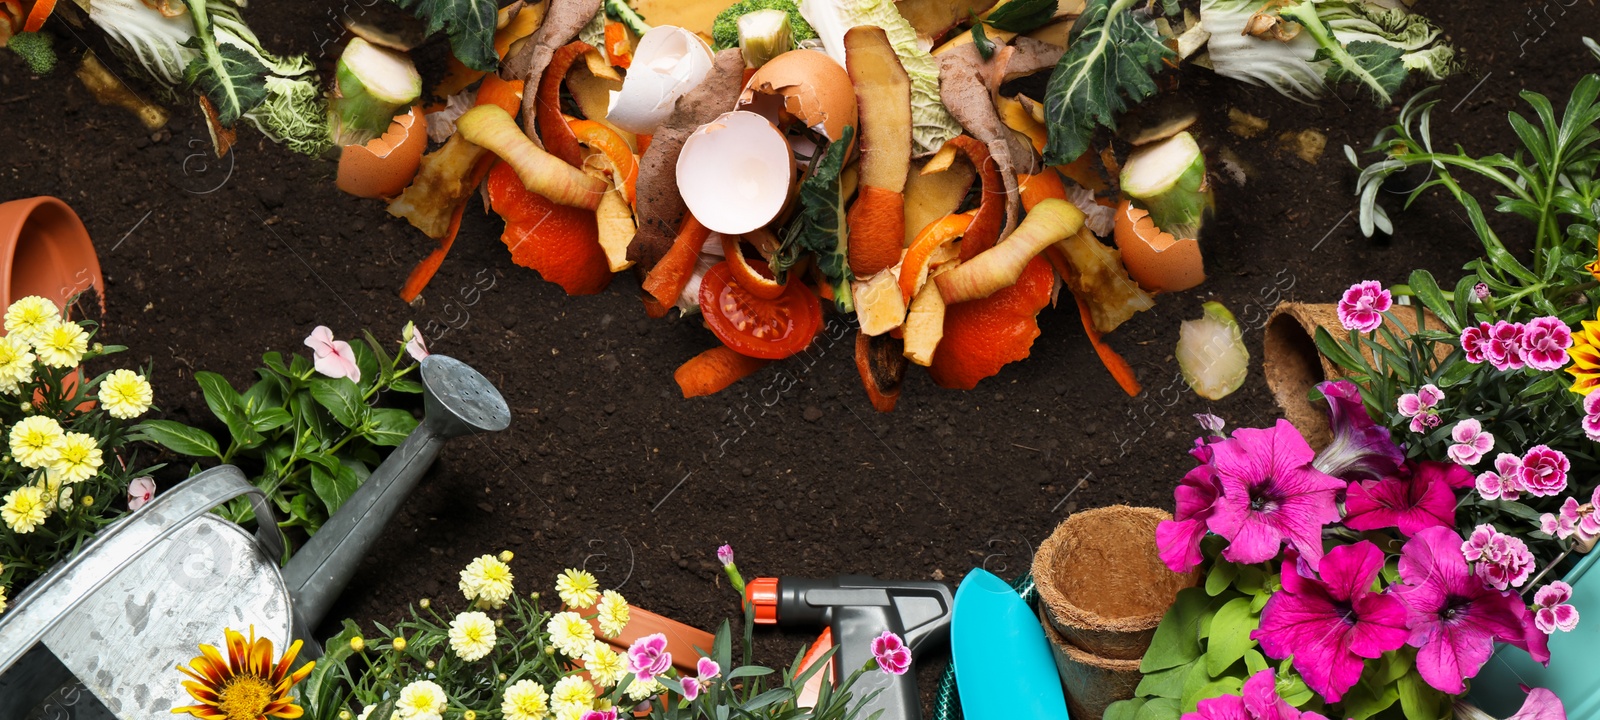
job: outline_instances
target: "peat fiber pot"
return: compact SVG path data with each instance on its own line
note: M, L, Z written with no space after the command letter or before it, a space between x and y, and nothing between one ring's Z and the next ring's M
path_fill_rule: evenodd
M6 308L15 300L31 295L43 296L64 308L72 297L92 287L98 297L99 311L104 309L104 282L92 242L81 220L69 206L57 198L43 196L0 203L0 299Z
M1574 588L1570 602L1578 611L1581 621L1571 632L1556 632L1549 638L1550 662L1548 667L1539 665L1523 650L1503 644L1470 682L1469 701L1496 717L1508 717L1520 708L1526 695L1521 686L1548 688L1561 699L1569 718L1600 718L1600 688L1593 659L1595 649L1600 643L1600 585L1600 568L1596 567L1600 552L1591 551L1562 579Z
M1315 344L1315 331L1320 326L1336 338L1348 337L1338 318L1336 303L1313 304L1283 302L1276 305L1265 326L1263 355L1264 371L1269 388L1285 416L1298 429L1313 448L1319 450L1332 441L1332 434L1324 409L1312 403L1307 395L1316 385L1326 380L1335 380L1348 376L1346 371L1321 355ZM1407 333L1415 331L1415 308L1396 305L1391 311ZM1424 321L1426 329L1446 331L1446 326L1430 312L1425 312ZM1393 321L1386 319L1385 324L1398 335L1400 331ZM1438 352L1440 360L1448 353L1448 349L1440 345ZM1371 352L1363 349L1364 360L1372 362Z
M1065 519L1042 544L1035 556L1032 572L1040 600L1040 615L1052 638L1055 657L1074 719L1098 719L1110 702L1131 697L1139 680L1138 663L1151 642L1156 628L1179 591L1198 583L1199 573L1174 574L1160 561L1155 540L1156 525L1172 516L1163 510L1118 505L1074 514Z

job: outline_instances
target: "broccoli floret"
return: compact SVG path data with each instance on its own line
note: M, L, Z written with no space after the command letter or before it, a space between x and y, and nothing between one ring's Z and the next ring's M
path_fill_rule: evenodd
M15 35L10 39L8 47L22 57L36 75L46 75L54 69L58 58L53 48L52 36L44 32L23 32Z
M720 13L715 19L712 32L714 48L719 51L724 49L739 47L739 37L737 21L740 16L760 10L773 9L783 11L788 15L792 39L796 45L805 40L818 38L816 31L801 16L797 3L792 0L740 0Z

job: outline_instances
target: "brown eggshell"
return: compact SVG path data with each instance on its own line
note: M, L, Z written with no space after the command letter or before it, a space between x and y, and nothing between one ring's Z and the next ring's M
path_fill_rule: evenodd
M756 71L747 84L739 102L739 108L762 114L781 126L791 119L810 127L822 124L830 140L839 140L845 127L857 125L858 109L853 85L844 67L823 52L801 49L787 52L773 59Z
M1205 280L1202 256L1197 239L1180 240L1156 227L1146 210L1136 207L1127 199L1123 199L1116 209L1114 238L1128 273L1141 287L1150 292L1177 292L1195 287Z
M362 145L349 145L342 148L336 178L336 185L340 190L356 196L370 198L388 198L399 194L411 181L416 174L427 144L426 124L420 107L413 107L411 112L397 117L385 134Z

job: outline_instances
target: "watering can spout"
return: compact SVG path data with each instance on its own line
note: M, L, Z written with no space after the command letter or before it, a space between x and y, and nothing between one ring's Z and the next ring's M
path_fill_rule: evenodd
M461 361L435 353L421 362L425 415L421 423L408 436L296 554L282 570L301 628L312 629L321 621L396 512L439 453L446 440L475 433L500 431L509 425L510 413L504 399L486 378Z

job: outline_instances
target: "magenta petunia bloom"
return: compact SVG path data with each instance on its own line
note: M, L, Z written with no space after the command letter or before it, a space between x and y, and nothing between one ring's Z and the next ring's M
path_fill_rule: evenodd
M1489 335L1489 341L1485 349L1485 354L1490 364L1498 370L1519 369L1526 365L1522 355L1521 342L1524 326L1520 323L1513 323L1501 320L1492 326Z
M1176 511L1172 520L1165 520L1158 524L1156 534L1159 556L1171 571L1179 573L1189 572L1204 560L1199 544L1207 532L1207 523L1220 492L1216 471L1211 465L1200 465L1186 474L1174 492L1176 500Z
M1404 460L1404 455L1392 440L1389 429L1373 421L1364 404L1358 388L1354 383L1344 380L1319 383L1317 387L1327 402L1329 421L1334 438L1313 460L1313 467L1326 474L1347 481L1384 478L1394 473Z
M671 666L671 655L667 648L668 641L663 633L655 633L639 638L628 648L625 667L628 672L633 673L640 682L647 683L656 677L665 674Z
M1591 392L1583 398L1582 406L1585 416L1581 424L1586 435L1591 441L1600 442L1600 392Z
M1276 693L1275 670L1269 668L1256 672L1243 684L1242 695L1226 695L1199 701L1196 711L1184 714L1180 720L1327 720L1322 714L1308 711L1303 712L1291 706Z
M1318 578L1304 577L1288 562L1282 567L1282 591L1273 594L1262 609L1260 627L1250 635L1261 643L1262 650L1273 658L1293 657L1293 663L1309 687L1331 702L1337 702L1360 680L1364 658L1371 659L1404 646L1408 638L1405 607L1396 597L1371 589L1386 560L1381 550L1369 541L1335 547L1322 560Z
M1467 361L1473 364L1482 364L1486 359L1492 326L1487 323L1480 323L1476 326L1469 326L1463 329L1460 338L1460 343Z
M1472 475L1458 465L1429 461L1408 464L1396 477L1350 484L1346 495L1344 524L1351 529L1363 531L1395 527L1408 538L1426 527L1454 527L1456 499L1451 487L1460 482L1472 483Z
M1535 560L1521 539L1500 532L1491 525L1483 524L1477 527L1462 547L1463 556L1474 563L1475 574L1486 584L1498 590L1505 590L1509 587L1522 587L1535 568Z
M1539 630L1547 635L1552 634L1557 631L1569 632L1576 628L1579 621L1579 614L1575 607L1567 603L1572 595L1572 587L1563 581L1555 581L1537 591L1535 595L1535 623Z
M1505 720L1568 720L1568 716L1559 697L1549 690L1544 688L1531 688L1522 707L1513 715Z
M1475 486L1480 495L1489 500L1517 500L1524 489L1520 479L1521 457L1508 453L1500 453L1494 462L1495 470L1479 474L1475 480Z
M1526 492L1537 497L1555 496L1566 488L1570 463L1565 454L1546 445L1538 445L1528 450L1521 459L1521 466L1518 472L1518 480Z
M1433 688L1452 695L1464 692L1465 680L1475 676L1493 652L1495 641L1506 642L1528 651L1537 662L1548 663L1549 653L1544 634L1536 631L1530 614L1518 595L1489 588L1471 572L1461 549L1462 538L1450 528L1431 526L1414 535L1405 545L1398 565L1402 583L1390 587L1407 609L1408 643L1418 649L1416 665L1421 677Z
M1453 444L1447 449L1447 454L1454 462L1466 466L1476 465L1494 445L1494 435L1484 431L1478 419L1469 417L1458 422L1451 430Z
M1337 314L1343 327L1348 330L1353 330L1364 333L1376 330L1383 324L1382 313L1386 312L1392 307L1392 294L1377 281L1363 281L1355 284L1346 290L1337 306Z
M873 655L882 671L891 675L903 675L908 671L912 660L910 652L898 635L889 631L885 631L871 641L870 648Z
M1265 562L1277 556L1285 541L1295 548L1309 566L1315 570L1323 554L1321 527L1340 518L1334 497L1346 484L1311 467L1314 453L1291 423L1281 419L1271 429L1237 429L1231 439L1210 446L1222 493L1206 523L1211 531L1230 541L1222 556L1231 561L1245 563Z
M1524 327L1520 340L1520 353L1527 365L1537 370L1546 371L1558 370L1567 364L1569 358L1567 351L1573 344L1570 329L1555 316L1544 316L1529 321Z
M618 714L616 709L609 709L607 710L589 710L583 713L580 720L617 720Z

